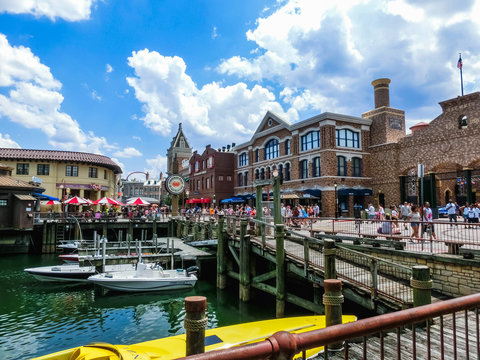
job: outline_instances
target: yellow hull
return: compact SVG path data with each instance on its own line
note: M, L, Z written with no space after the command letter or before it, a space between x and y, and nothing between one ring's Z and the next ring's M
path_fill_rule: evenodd
M119 359L154 360L161 360L174 359L185 356L185 334L129 345L94 344L71 349L36 358L31 360L115 360ZM260 321L240 324L205 330L206 343L205 352L261 341L278 331L288 331L294 333L298 333L325 328L325 316L306 316ZM322 351L324 348L318 348L307 351L307 357L311 357ZM356 320L356 316L343 316L343 323L351 322Z

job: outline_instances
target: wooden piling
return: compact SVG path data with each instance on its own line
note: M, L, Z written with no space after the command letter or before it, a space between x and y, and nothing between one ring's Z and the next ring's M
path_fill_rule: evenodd
M224 219L225 221L224 215L219 215L218 219L217 234L217 288L221 289L225 288L227 284L226 265L226 260L227 238L224 232Z
M239 296L240 300L246 302L250 300L250 289L251 284L250 275L250 236L246 235L247 221L245 218L242 218L240 224L240 258L239 275L240 279L239 284Z
M42 243L42 253L46 253L46 246L48 239L48 232L49 224L46 220L43 224Z
M186 313L184 321L184 325L186 332L186 356L198 354L205 352L205 329L209 320L205 315L207 303L206 297L200 296L192 296L185 298L185 307Z
M343 323L342 322L342 305L344 301L344 297L342 293L342 284L341 280L335 279L324 279L324 286L325 292L323 298L323 303L325 307L325 316L326 326L331 326ZM332 350L336 351L341 349L343 346L342 342L337 344L328 345L328 350Z
M285 283L286 277L285 260L284 237L284 224L276 224L275 227L276 251L276 313L276 317L279 318L284 317L285 309L285 296L286 288Z
M335 265L336 249L335 240L325 239L324 242L323 252L324 256L324 279L336 279L336 269Z
M431 297L432 281L430 277L430 271L428 266L422 265L412 266L412 278L410 279L410 283L413 289L413 306L415 307L424 305L431 304Z
M102 233L102 237L107 238L107 231L108 233L107 223L105 223L103 224Z

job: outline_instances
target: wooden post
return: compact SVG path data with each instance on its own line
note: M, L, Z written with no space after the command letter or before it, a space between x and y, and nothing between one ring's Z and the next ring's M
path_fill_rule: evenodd
M57 222L53 222L52 225L50 233L50 238L48 246L48 253L54 253L55 251L57 230L58 224Z
M128 239L129 237L128 242L131 243L129 242L133 241L133 224L131 221L128 225Z
M324 256L324 278L327 279L336 279L336 274L335 259L336 255L335 242L334 240L325 239L324 242L324 246L323 250Z
M430 272L428 266L422 265L412 266L412 278L410 279L410 283L413 289L413 306L415 307L424 305L431 304L431 297L432 281L430 278Z
M322 305L321 288L319 284L315 283L313 283L313 301L315 304Z
M209 320L205 315L207 303L206 297L200 296L192 296L185 298L185 307L186 313L184 321L184 325L186 332L186 356L204 353L205 351L205 329Z
M240 258L239 275L240 279L239 284L239 300L246 302L250 300L250 236L246 235L247 220L242 217L240 225Z
M276 249L276 311L276 317L280 318L284 316L285 308L285 293L286 289L285 285L286 279L285 258L284 241L284 224L276 224L275 227Z
M157 232L157 219L155 214L155 217L153 219L152 236L153 239L156 236Z
M44 221L43 225L42 242L42 253L46 253L46 247L48 239L48 230L50 222Z
M108 230L107 227L107 223L104 223L103 226L103 230L102 237L107 238L107 234Z
M224 232L224 215L219 215L218 219L217 234L217 240L218 238L217 245L217 288L222 289L226 288L227 283L226 268L226 259L227 239Z
M256 198L255 202L256 214L256 220L261 221L263 221L263 207L262 203L263 197L263 187L261 186L257 186L256 189ZM256 236L260 235L260 231L257 223L256 230Z
M335 279L324 279L324 286L325 292L323 298L323 303L325 307L325 316L326 326L330 326L340 324L342 323L342 304L344 301L344 297L342 293L342 284L341 280ZM341 343L333 344L328 347L328 350L332 350L339 351L343 346L342 342Z

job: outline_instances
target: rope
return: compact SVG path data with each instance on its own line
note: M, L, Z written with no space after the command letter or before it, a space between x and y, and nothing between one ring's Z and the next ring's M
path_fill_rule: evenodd
M328 295L324 294L323 297L323 304L326 305L341 305L344 301L344 296L342 295Z
M411 278L410 279L410 284L412 288L414 288L424 290L428 290L432 289L433 283L433 281L431 280L424 281L422 280L418 280Z
M208 322L208 318L207 317L200 319L196 320L187 318L185 316L184 321L184 326L186 330L188 330L198 332L204 330L206 327Z
M336 255L336 249L325 249L324 247L323 251L324 255Z

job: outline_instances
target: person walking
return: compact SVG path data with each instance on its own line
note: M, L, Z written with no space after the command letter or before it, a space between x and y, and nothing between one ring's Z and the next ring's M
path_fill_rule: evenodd
M426 202L423 211L423 221L426 226L426 230L429 234L429 238L431 241L432 237L436 240L437 239L434 228L433 219L433 213L429 202Z
M446 206L446 209L448 213L449 223L450 221L450 227L453 227L452 222L455 221L457 227L457 220L456 207L451 198Z
M412 230L411 241L420 239L419 238L419 226L421 221L421 217L418 206L413 205L411 208L411 212L408 218L412 222L410 223Z
M412 209L409 204L405 201L403 205L401 207L401 217L404 223L404 227L406 231L408 228L406 223L405 222L409 217L412 210Z

